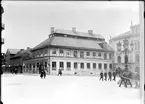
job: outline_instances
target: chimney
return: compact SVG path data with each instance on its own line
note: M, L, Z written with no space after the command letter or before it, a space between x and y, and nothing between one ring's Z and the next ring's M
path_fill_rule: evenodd
M54 27L51 27L50 30L51 34L54 33Z
M93 30L88 30L88 32L91 36L93 34Z
M76 27L73 27L72 30L75 34L76 32Z

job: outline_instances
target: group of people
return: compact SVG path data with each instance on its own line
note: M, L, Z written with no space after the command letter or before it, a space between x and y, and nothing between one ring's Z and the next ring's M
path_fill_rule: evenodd
M116 81L116 72L114 70L113 72L109 71L108 74L106 70L103 74L103 71L101 71L100 75L100 79L98 80L102 80L103 82L103 80L107 81L107 77L108 75L108 80L112 81L112 80ZM113 76L113 80L112 78Z
M45 67L43 67L45 66L41 64L39 67L39 69L40 77L45 79L46 77L46 72L48 72L47 68ZM62 70L60 68L58 71L58 77L59 75L62 76Z

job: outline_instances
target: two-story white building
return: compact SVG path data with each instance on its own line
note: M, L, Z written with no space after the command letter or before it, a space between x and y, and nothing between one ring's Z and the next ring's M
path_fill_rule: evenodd
M128 60L129 70L138 72L139 74L139 62L140 50L139 52L140 48L139 50L140 46L140 30L139 25L132 25L132 24L131 22L130 30L124 33L110 39L109 42L110 46L113 48L114 52L114 63L115 67L121 67L123 70L125 61L124 59L125 55L123 52L124 48L123 44L124 46L124 43L125 37L128 42L128 46L129 52L127 55L128 55Z
M94 75L99 73L102 70L109 70L113 68L113 51L111 47L106 43L104 38L102 35L96 34L93 33L93 30L89 30L88 33L80 32L76 31L76 28L72 28L72 30L68 30L58 29L51 28L51 33L47 39L32 49L33 57L33 59L28 60L24 61L23 65L25 66L25 71L28 72L38 72L38 66L41 64L45 65L45 66L49 71L52 74L56 74L58 73L58 69L62 69L64 75L65 74L72 74L76 73L80 75L85 74L90 74Z

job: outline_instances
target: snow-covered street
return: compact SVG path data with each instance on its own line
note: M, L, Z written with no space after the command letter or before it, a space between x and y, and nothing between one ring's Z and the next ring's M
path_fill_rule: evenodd
M4 104L140 104L139 91L139 89L133 88L125 88L124 86L118 87L117 82L111 81L113 82L107 81L99 81L99 77L87 76L47 76L46 79L42 79L37 75L21 75L3 74L2 77L2 100Z

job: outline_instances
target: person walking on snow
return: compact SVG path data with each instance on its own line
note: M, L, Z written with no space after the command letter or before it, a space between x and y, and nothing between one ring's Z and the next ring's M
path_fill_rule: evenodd
M58 77L59 75L62 76L62 71L63 70L59 69L58 73Z
M103 71L101 71L100 75L100 79L98 79L103 81Z
M112 74L110 70L108 73L109 78L107 79L111 81L112 79Z
M113 80L116 81L116 73L117 72L113 71Z

